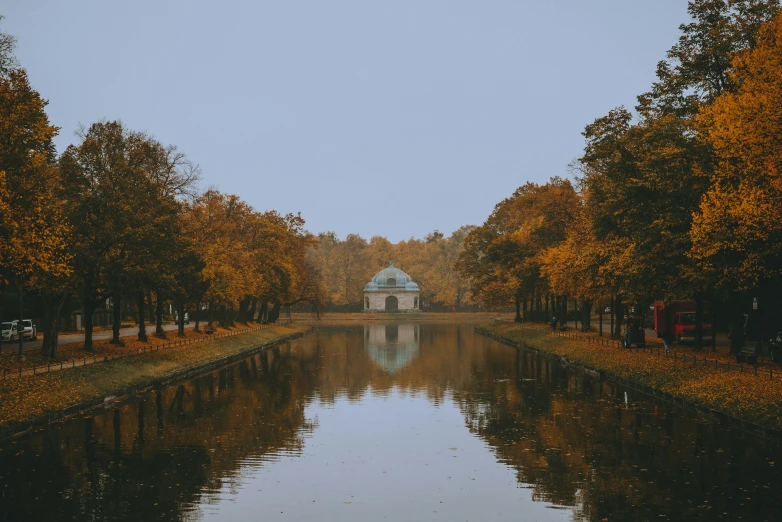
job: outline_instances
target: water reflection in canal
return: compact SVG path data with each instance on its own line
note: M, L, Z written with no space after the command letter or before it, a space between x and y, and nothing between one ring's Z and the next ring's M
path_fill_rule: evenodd
M0 520L516 520L779 520L782 452L779 441L727 430L598 379L473 334L472 325L402 324L320 328L316 333L208 375L152 393L103 413L62 424L0 448Z

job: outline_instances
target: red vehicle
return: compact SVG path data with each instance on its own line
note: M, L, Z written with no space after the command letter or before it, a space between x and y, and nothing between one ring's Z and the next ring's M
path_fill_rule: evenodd
M676 301L666 305L663 301L654 301L654 328L659 338L668 330L677 342L695 342L695 326L696 306L695 301ZM708 303L704 302L704 309L702 321L703 342L710 342L712 338L712 327L710 315L708 311Z

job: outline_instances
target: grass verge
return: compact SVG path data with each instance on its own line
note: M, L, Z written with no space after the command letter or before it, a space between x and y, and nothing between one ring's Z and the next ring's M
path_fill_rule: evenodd
M545 331L526 329L513 323L499 323L481 327L481 329L515 343L519 343L556 356L566 356L569 360L611 373L636 383L733 417L778 431L782 431L782 371L773 377L726 371L718 368L684 362L680 359L660 357L615 346L596 345L581 339L571 339L554 336Z
M17 371L20 367L24 369L43 366L48 363L55 366L62 362L67 363L73 359L79 359L96 356L101 359L105 356L124 355L132 353L141 348L148 350L162 348L174 341L180 341L184 339L195 340L204 340L211 337L203 331L197 332L191 328L187 328L183 337L178 336L176 331L166 331L161 337L154 334L148 334L148 342L139 342L135 336L120 337L121 342L118 346L111 344L109 339L98 339L93 341L93 352L85 352L83 341L58 345L57 356L52 358L42 356L38 347L25 347L25 360L19 361L14 344L13 349L0 353L0 372L5 371L12 373ZM256 325L249 325L237 324L234 328L215 327L215 334L241 331L249 329Z
M286 336L307 331L308 325L289 324L184 346L176 347L73 369L46 374L0 381L0 429L4 430L36 419L81 403L117 393L128 388L142 387L174 373L244 352Z

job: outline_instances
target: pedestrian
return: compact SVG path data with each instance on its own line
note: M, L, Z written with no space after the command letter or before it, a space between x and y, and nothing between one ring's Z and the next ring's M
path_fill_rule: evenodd
M670 332L666 330L661 337L664 345L665 354L668 355L669 353L669 347L673 340L672 336Z
M552 331L556 331L557 320L556 316L553 316L550 322L550 326L552 327Z

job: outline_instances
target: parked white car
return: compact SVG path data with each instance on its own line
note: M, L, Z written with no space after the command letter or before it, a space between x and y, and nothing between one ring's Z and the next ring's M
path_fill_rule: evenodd
M2 328L0 331L0 341L5 342L10 342L12 338L12 322L2 322Z
M18 326L19 320L14 320L16 321L2 323L2 333L1 337L3 342L18 341ZM30 319L22 321L23 337L26 340L37 340L37 326Z

